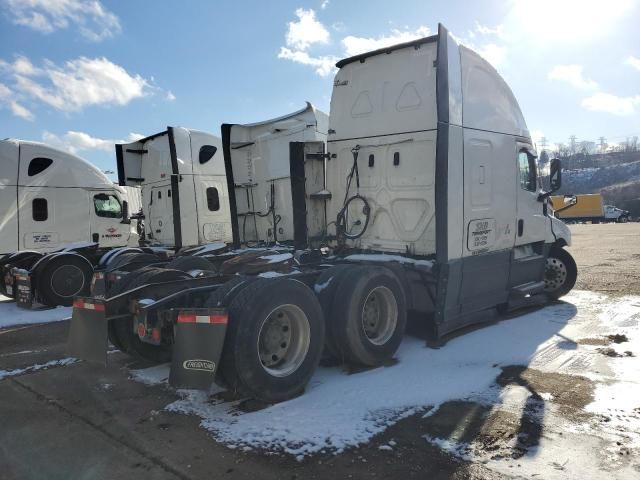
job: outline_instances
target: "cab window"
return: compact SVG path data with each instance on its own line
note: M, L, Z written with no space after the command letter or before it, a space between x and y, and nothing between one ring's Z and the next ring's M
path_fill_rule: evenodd
M210 187L206 189L207 204L209 211L218 211L220 208L220 203L219 196L217 188L213 187Z
M53 162L53 160L49 158L39 157L31 160L29 164L27 173L29 177L36 175L40 173L49 167Z
M518 161L520 184L521 188L528 191L535 192L537 189L537 185L536 166L535 157L525 150L521 150L518 155Z
M111 194L98 194L94 196L94 204L96 215L100 217L113 218L122 218L122 208L118 198Z

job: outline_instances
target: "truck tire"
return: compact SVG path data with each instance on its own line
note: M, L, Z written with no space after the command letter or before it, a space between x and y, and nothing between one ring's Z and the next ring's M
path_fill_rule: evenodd
M185 272L196 270L215 271L215 269L212 263L206 259L202 257L184 256L180 256L175 258L166 264L166 268L178 270Z
M113 285L111 287L106 293L107 298L115 296L128 290L130 285L138 276L155 267L146 266L125 276ZM120 339L116 325L121 320L113 320L108 323L108 338L111 344L115 346L119 351L125 352L125 346Z
M333 303L331 319L331 329L341 355L348 363L369 367L379 366L391 359L397 350L403 338L407 320L406 301L401 283L393 272L383 267L368 266L360 269L355 269L346 274L338 286Z
M35 284L37 294L42 303L48 306L71 306L75 296L85 296L89 294L91 281L93 273L93 266L83 257L76 254L60 254L47 261L45 265L37 268Z
M544 291L547 297L551 300L555 300L567 294L575 285L577 278L577 267L574 259L566 250L560 247L554 246L550 251L546 261L544 277L545 285Z
M333 317L332 309L335 296L339 285L346 274L356 269L364 269L367 267L351 264L337 265L325 270L317 279L314 286L314 290L322 308L325 320L325 352L329 358L344 361L336 340L331 320Z
M222 376L228 388L237 395L256 399L266 403L277 403L302 394L317 366L322 354L324 339L324 324L322 310L313 292L303 283L293 279L269 279L259 278L242 290L229 305L229 322L220 366Z
M131 355L137 356L143 359L158 363L164 363L171 360L171 346L158 346L149 344L141 341L138 336L133 327L133 318L126 318L111 321L115 342L111 341L114 345L119 344L119 349ZM143 271L135 272L129 282L126 289L129 290L149 283L158 282L165 282L173 280L179 280L190 278L186 273L177 270L173 270L151 267Z

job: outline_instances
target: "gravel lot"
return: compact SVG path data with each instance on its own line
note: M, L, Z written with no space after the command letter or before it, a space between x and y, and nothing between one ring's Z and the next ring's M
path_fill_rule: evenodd
M597 374L612 378L616 365L628 368L640 352L623 353L633 343L610 325L598 326L586 317L571 328L556 325L530 365L497 365L494 386L471 397L448 401L433 409L403 418L367 443L337 454L321 453L297 461L294 457L261 451L233 449L215 441L196 416L169 412L164 408L180 396L163 385L150 386L131 379L131 370L149 367L118 352L109 355L110 365L105 369L80 362L64 361L68 321L0 329L0 478L5 479L73 479L152 478L156 479L243 478L303 479L326 478L427 478L431 479L580 478L565 460L544 457L548 442L563 455L580 443L589 452L610 452L610 457L595 455L598 471L589 471L589 478L634 478L628 472L640 473L635 437L624 428L640 431L640 405L621 405L609 416L589 413L585 407L599 397ZM574 243L570 250L577 260L579 271L577 289L594 291L618 298L631 294L640 295L640 224L572 225ZM554 475L535 476L525 462L534 461L537 454ZM0 315L6 315L12 305L0 301ZM504 319L498 326L514 326L518 318ZM640 327L626 319L629 336ZM584 292L583 298L605 298ZM522 391L526 393L526 403L521 402ZM579 458L572 451L566 457ZM628 383L629 391L638 384ZM539 344L532 340L532 350Z
M579 271L576 289L598 291L613 295L640 294L640 223L633 223L619 224L587 224L571 225L572 239L573 244L569 249L578 264Z

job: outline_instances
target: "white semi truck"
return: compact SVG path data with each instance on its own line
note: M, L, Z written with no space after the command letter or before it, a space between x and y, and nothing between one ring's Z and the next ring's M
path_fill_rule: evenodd
M560 161L551 161L551 192L540 191L533 143L519 107L509 87L490 64L469 49L458 45L442 25L436 35L339 61L333 89L326 153L317 148L317 142L291 141L288 156L295 250L291 253L247 247L218 256L222 267L194 278L165 268L131 273L106 296L81 297L75 300L69 340L70 353L84 359L106 363L107 338L128 353L159 361L171 360L170 383L177 387L208 389L214 382L241 396L274 403L302 394L324 351L347 363L367 367L383 365L393 357L403 337L409 312L423 323L436 343L456 329L496 317L497 313L541 300L554 300L566 294L576 282L577 266L565 248L572 240L568 228L551 214L547 197L561 185ZM234 245L249 240L240 205L247 192L239 189L229 197ZM242 175L232 153L243 148L229 127L223 127L223 145L229 185ZM255 228L258 237L271 238L269 228L279 227L275 221ZM272 206L267 194L263 214ZM261 184L261 177L248 182Z
M102 247L137 245L138 239L135 227L124 215L129 194L135 196L135 190L129 192L113 184L106 175L97 168L79 157L37 142L18 140L1 140L0 145L0 204L2 208L2 223L0 227L0 255L12 253L20 250L51 251L75 242L96 242Z
M7 198L8 216L14 221L0 229L3 238L20 238L19 245L8 244L7 252L17 247L18 251L3 258L0 262L3 292L16 297L19 306L29 308L34 300L45 305L71 305L74 296L89 293L95 267L107 267L119 258L119 265L126 260L133 267L165 261L170 254L184 246L194 246L209 242L230 242L231 236L225 170L219 137L204 132L169 126L167 130L129 144L115 146L120 186L115 185L95 167L80 158L44 145L30 142L3 142L5 165L14 165L18 175L18 200L16 204L16 192L0 191ZM132 212L123 198L127 191L142 197L134 202L141 210ZM131 221L129 213L133 215L144 229L130 227ZM46 244L51 253L28 250ZM132 234L138 229L142 235ZM72 243L85 240L82 244Z

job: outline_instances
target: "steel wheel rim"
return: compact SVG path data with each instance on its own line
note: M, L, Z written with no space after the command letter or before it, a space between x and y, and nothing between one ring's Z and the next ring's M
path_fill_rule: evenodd
M552 292L561 288L566 281L568 273L566 265L559 259L555 257L548 257L545 266L545 286L544 290L547 292Z
M80 268L74 265L63 265L59 267L52 273L50 281L50 286L53 293L64 298L72 297L81 292L84 286L85 282L84 274ZM80 285L76 290L72 286L72 282L79 278L81 279ZM57 289L54 283L59 286L62 285L63 289ZM59 276L62 276L58 282L53 281Z
M306 314L300 307L291 304L279 305L264 318L258 334L257 347L258 359L264 370L269 374L276 377L286 377L296 371L304 361L309 350L311 331L309 321Z
M363 305L361 319L363 331L369 342L377 346L383 345L389 341L395 332L398 320L398 309L397 302L393 293L389 288L382 286L378 286L369 292Z

